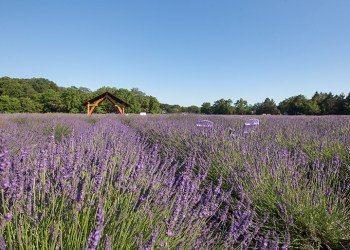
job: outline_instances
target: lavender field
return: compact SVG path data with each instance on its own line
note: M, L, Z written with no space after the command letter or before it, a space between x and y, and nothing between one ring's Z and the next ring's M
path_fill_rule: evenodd
M273 249L350 249L350 116L325 116L321 117L303 116L244 116L152 115L147 116L42 114L0 114L0 249ZM244 120L258 117L260 125L252 131L243 131ZM213 121L213 127L199 127L195 125L201 120Z

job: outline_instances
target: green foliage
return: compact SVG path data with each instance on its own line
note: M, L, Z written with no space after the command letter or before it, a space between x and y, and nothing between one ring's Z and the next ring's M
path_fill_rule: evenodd
M182 107L178 105L161 104L160 104L160 107L163 113L178 113L182 112Z
M350 92L344 101L344 110L345 112L343 113L349 115L350 113Z
M158 100L152 96L148 96L144 93L136 88L129 90L123 88L119 89L112 87L103 87L94 92L84 87L79 88L75 87L63 88L59 87L54 83L46 79L41 78L23 79L4 77L0 79L0 101L1 103L0 112L6 113L25 112L31 113L46 112L84 113L87 109L81 105L83 102L107 91L115 95L131 105L125 109L127 113L138 113L142 111L150 113L160 113L161 109ZM94 113L113 113L117 110L108 102L102 102L100 106L95 109Z
M313 114L314 110L312 109L313 107L312 103L303 95L297 95L299 96L294 96L289 98L285 100L280 103L278 108L279 108L282 114L295 115L304 115Z
M63 105L61 97L60 99L60 94L51 89L47 90L40 95L40 100L43 106L43 111L46 112L62 112L63 110Z
M256 113L257 115L266 114L276 115L280 114L280 112L275 103L273 99L266 98L263 103L259 103L255 105Z
M201 112L201 109L199 107L192 105L193 106L186 107L184 108L184 112L190 113L194 113L197 114Z
M144 92L141 91L137 88L132 88L130 92L135 97L136 101L140 104L141 112L148 112L149 102L149 97L146 96Z
M83 102L82 95L82 93L75 87L71 87L66 89L65 89L61 95L61 97L63 104L63 111L69 113L78 113L82 111L82 107L81 103Z
M333 93L320 93L316 92L311 99L307 99L305 96L301 95L291 97L286 99L280 103L278 107L282 114L297 115L301 114L306 115L329 115L340 114L338 115L346 114L350 114L349 109L349 104L348 99L346 99L344 94L336 95L331 94Z
M232 100L231 99L225 100L226 99L222 99L215 101L212 107L213 113L214 114L233 114Z
M316 92L312 98L311 100L315 102L319 108L319 114L322 115L341 114L345 114L346 112L346 102L345 97L343 94L334 96L331 92L329 93L320 93Z
M55 92L59 92L63 89L59 87L54 83L46 79L41 78L23 79L4 77L0 78L0 95L7 95L13 97L21 98L22 97L35 98L38 93L42 93L50 89L54 90Z
M202 105L200 111L201 109L201 113L206 114L212 114L213 112L213 107L212 107L210 102L204 102Z
M140 113L141 111L141 105L136 99L134 95L128 90L123 88L119 88L121 89L116 90L115 95L120 98L129 104L131 106L126 108L126 113Z
M340 246L343 239L349 239L350 235L350 227L347 221L349 217L349 207L345 205L345 196L342 200L332 191L337 189L339 177L339 172L333 171L327 176L322 178L322 172L309 173L303 169L292 168L286 164L275 169L269 165L262 166L262 169L258 169L256 174L260 177L258 183L247 185L248 191L251 195L252 201L256 206L258 212L269 211L275 220L269 220L266 224L267 229L282 231L287 228L293 236L293 245L303 249L307 246L311 249L318 249L323 245ZM332 190L330 194L327 194L327 190ZM294 176L297 170L298 176ZM332 207L328 207L328 204L332 204Z
M251 114L251 107L249 106L247 101L241 98L240 99L236 101L234 105L235 109L235 114L245 115L250 114Z
M53 134L55 142L61 142L63 138L67 138L71 135L71 131L72 131L71 127L63 123L57 123L59 124L55 124L52 128L52 126L45 127L42 132L45 135L48 137Z
M21 108L21 112L32 113L38 113L42 111L42 104L35 101L35 100L25 97L18 99L20 100Z
M86 113L86 108L81 105L83 102L107 91L131 105L125 109L125 113L137 113L144 112L156 114L161 113L179 113L183 112L190 113L215 114L234 114L245 115L254 113L257 114L271 114L275 115L279 114L298 115L319 115L350 114L350 92L345 98L345 94L335 95L328 93L316 92L312 98L308 100L304 95L293 96L286 99L279 103L278 108L273 99L267 98L261 103L256 103L253 107L245 100L241 98L236 101L232 107L232 100L218 99L212 106L210 102L204 102L200 108L194 105L187 107L183 107L179 105L160 104L155 97L147 95L136 87L129 90L122 88L118 89L114 87L102 87L93 92L89 89L84 87L71 87L67 88L59 87L53 82L43 78L21 79L16 78L2 77L0 80L0 93L2 105L0 112L6 113L23 112L36 113L45 112ZM113 113L117 112L115 108L107 102L102 102L100 106L95 109L93 113ZM18 99L20 103L18 107Z
M4 96L0 96L0 112L5 113L13 113L20 112L21 110L21 104L18 98L14 97L10 97L6 95L2 95Z
M149 99L149 103L148 112L154 114L161 113L160 104L156 98L152 96L150 96Z

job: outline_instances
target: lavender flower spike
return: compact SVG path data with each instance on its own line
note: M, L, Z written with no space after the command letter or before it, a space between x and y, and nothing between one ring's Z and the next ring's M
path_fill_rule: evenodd
M148 241L141 249L142 250L153 250L153 247L155 243L158 236L159 230L159 229L160 228L156 227L153 232L150 239Z
M97 249L98 244L100 239L101 239L102 235L103 228L104 224L104 211L103 206L102 199L100 199L98 208L98 212L96 217L96 221L95 228L90 234L88 240L88 242L85 248L85 250L93 250Z

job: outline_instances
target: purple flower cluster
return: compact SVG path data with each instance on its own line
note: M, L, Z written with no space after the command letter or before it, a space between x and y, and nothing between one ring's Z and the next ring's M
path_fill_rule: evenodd
M46 242L41 244L59 248L114 249L137 247L144 249L283 249L305 246L342 246L350 239L348 222L349 206L347 201L350 190L350 159L348 153L350 142L350 121L345 116L331 122L323 118L297 118L267 117L259 118L259 128L253 133L243 133L238 136L231 137L229 129L242 130L247 117L207 116L159 116L135 117L131 116L118 118L108 115L96 115L93 124L85 116L73 115L16 115L4 115L8 125L0 137L0 184L3 197L0 201L0 246L5 245L11 241L14 249L21 244L9 237L11 228L17 228L16 239L31 239L35 233ZM214 125L209 129L196 126L197 120L210 120ZM32 233L28 232L27 227L32 228Z
M259 237L266 232L264 227L277 229L264 236L265 242L269 241L268 248L282 247L286 249L291 243L307 246L332 245L337 248L350 239L349 228L347 224L350 207L346 201L350 190L350 160L349 155L350 135L350 117L283 117L279 116L259 117L259 129L252 133L241 134L232 137L232 131L241 131L249 117L211 116L162 116L162 118L156 117L150 117L146 120L139 119L129 120L128 124L158 143L162 154L172 154L178 162L195 155L197 163L195 169L205 168L206 179L215 183L220 183L220 175L224 180L223 186L226 190L233 189L232 196L241 202L241 197L249 197L252 207L257 209L254 221L259 223L268 212L269 217L260 230ZM205 130L198 128L195 123L200 119L213 121L215 129ZM331 224L343 225L332 229L326 225ZM204 209L202 214L207 214Z

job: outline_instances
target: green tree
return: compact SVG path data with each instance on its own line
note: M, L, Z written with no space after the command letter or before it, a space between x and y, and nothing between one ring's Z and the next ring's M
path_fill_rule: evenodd
M335 109L335 113L334 114L342 115L346 114L346 101L345 96L343 93L339 95L334 96L336 105Z
M64 88L58 86L53 82L43 78L34 78L30 79L21 79L21 81L20 82L24 84L30 84L34 90L38 93L43 93L48 90L50 89L55 91L56 92L61 92Z
M79 87L79 89L78 89L80 93L91 93L91 90L89 88L83 87Z
M161 102L160 107L162 111L162 113L171 113L171 106L173 105L166 104L162 104Z
M64 112L73 113L78 113L82 111L83 111L82 108L81 103L83 102L82 98L81 93L76 87L69 87L71 88L66 88L61 95L63 106L63 110Z
M194 105L187 107L184 108L185 113L186 112L191 113L195 113L197 114L201 112L200 108Z
M162 113L161 112L160 104L159 102L155 97L151 96L149 98L149 107L148 112L154 114Z
M331 93L320 93L316 92L313 96L311 100L315 102L318 106L319 110L318 114L323 115L346 114L346 102L344 94L338 95L334 95L330 92Z
M294 96L286 99L281 102L278 107L282 114L295 115L310 115L314 114L316 108L317 108L312 101L308 100L304 95L297 95L299 96Z
M232 105L232 100L230 99L224 100L226 99L221 99L216 101L215 101L212 108L213 112L213 114L233 114L234 107L233 109Z
M278 109L276 104L273 99L267 98L266 98L263 103L259 103L255 105L256 113L256 114L260 115L263 114L267 114L276 115L280 114L280 113L279 109Z
M0 96L0 112L3 113L13 113L20 112L21 110L21 104L18 98L14 97L10 97L6 95L2 95L4 96Z
M60 112L63 110L63 106L60 94L57 92L51 89L49 89L42 93L40 97L40 101L43 107L43 112Z
M212 114L213 112L213 108L210 102L204 102L201 107L200 110L201 113L206 114Z
M132 87L131 92L134 96L136 100L140 105L141 112L148 112L149 108L149 101L150 101L148 96L146 96L146 94L138 89L139 88L133 88Z
M346 115L350 115L350 93L349 93L344 101L344 112Z
M176 105L171 105L170 108L170 112L168 113L180 113L182 111L182 107L180 105L174 104Z
M24 94L23 87L24 85L19 82L19 79L14 79L6 77L0 79L0 94L2 95L6 95L10 97L17 97L15 98L25 97L25 92Z
M234 105L235 109L234 109L236 114L244 115L249 114L251 114L251 109L248 105L248 102L245 100L241 98L240 99L236 101Z
M139 113L141 112L141 108L140 104L136 99L134 95L129 90L122 88L121 88L116 91L116 96L121 99L128 103L131 106L126 108L126 113Z
M42 112L42 105L38 102L30 98L24 97L19 99L21 107L21 112L30 113L38 113Z

